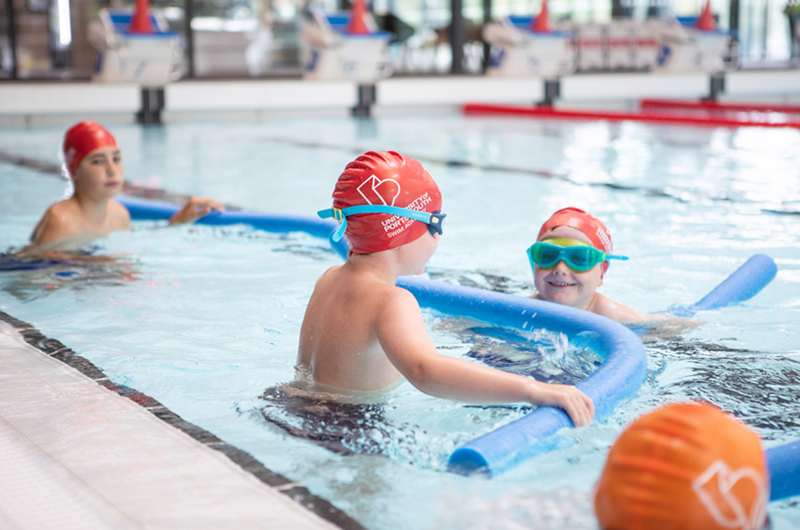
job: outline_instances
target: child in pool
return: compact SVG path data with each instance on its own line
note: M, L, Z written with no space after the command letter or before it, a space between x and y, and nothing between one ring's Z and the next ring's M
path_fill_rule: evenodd
M299 341L298 366L320 386L349 391L375 391L392 387L404 377L419 390L438 397L472 403L524 403L561 407L578 427L590 423L594 415L593 402L576 387L542 383L523 376L504 372L440 354L428 335L419 305L411 293L395 285L398 276L422 273L428 260L436 250L441 232L441 194L435 182L418 161L393 152L368 152L349 164L339 178L333 194L334 208L319 213L323 217L334 217L343 223L334 237L336 241L343 233L351 248L345 264L332 267L319 278L307 307Z
M569 207L556 212L542 225L535 244L528 249L528 255L533 271L537 293L534 298L557 303L592 312L619 322L628 323L643 321L646 317L633 308L615 301L595 291L603 282L603 277L609 266L608 259L628 259L621 256L611 255L613 246L610 234L602 222L580 209Z
M37 224L30 239L33 246L26 249L25 253L50 251L71 250L91 240L114 231L131 228L129 211L112 198L122 189L124 177L120 150L113 136L99 124L91 121L85 121L72 126L65 134L63 148L66 169L75 190L71 197L51 205ZM214 210L223 211L223 207L212 199L192 197L170 220L170 224L191 223Z
M686 530L759 530L770 528L767 511L770 494L768 467L759 436L734 418L711 404L699 402L689 402L666 405L637 419L622 433L609 452L605 466L594 491L594 507L600 528L607 530L623 529L630 530L677 529Z

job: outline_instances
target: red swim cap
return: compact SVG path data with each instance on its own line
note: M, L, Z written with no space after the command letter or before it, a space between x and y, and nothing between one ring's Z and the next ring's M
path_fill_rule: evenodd
M72 126L64 135L63 149L65 160L69 174L74 175L76 169L85 156L96 149L103 147L117 147L116 141L109 131L96 122L88 121L84 121Z
M573 207L567 207L556 212L543 224L537 237L537 241L541 239L544 233L551 229L561 226L567 226L578 230L585 234L589 239L594 247L608 254L612 254L613 245L610 233L603 223L591 215L580 209ZM603 275L607 270L609 265L608 261L604 261L601 266Z
M625 430L611 449L604 469L596 488L594 507L601 528L605 530L758 530L765 527L769 488L765 459L758 436L748 428L714 406L706 403L684 403L665 406L638 419Z
M431 213L441 210L442 199L441 194L434 180L418 161L391 151L371 152L366 153L347 165L343 173L339 176L333 195L333 206L340 209L363 205L387 205ZM389 214L368 213L348 216L345 237L353 253L370 253L388 250L414 241L428 231L426 223Z

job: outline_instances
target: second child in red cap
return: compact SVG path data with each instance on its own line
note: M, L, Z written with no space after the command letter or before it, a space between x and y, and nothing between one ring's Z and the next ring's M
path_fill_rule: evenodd
M112 198L122 189L124 178L121 153L116 141L109 131L96 122L84 121L73 126L65 133L63 149L66 170L73 184L74 192L70 198L58 202L50 206L36 226L31 236L31 243L35 246L25 250L30 252L72 250L98 237L114 231L131 228L129 211ZM210 199L193 197L170 220L170 224L187 223L192 222L214 210L224 210L222 206Z
M345 264L330 268L318 280L306 309L299 341L298 368L322 388L351 392L381 391L392 387L404 378L421 391L442 398L471 403L511 403L519 402L563 408L577 427L590 423L594 414L593 402L576 387L538 382L530 378L478 365L462 359L439 354L428 334L418 302L409 291L395 286L399 276L423 273L428 260L436 250L442 231L441 194L435 182L418 161L393 152L368 152L346 166L335 187L333 208L319 212L321 217L332 217L343 223L333 239L344 237L351 247Z
M533 270L535 286L537 290L536 298L592 312L619 322L629 323L642 321L646 318L639 311L611 299L596 291L603 283L603 278L609 266L609 259L628 260L623 256L612 255L613 245L609 231L603 223L584 211L572 206L555 212L542 226L537 237L537 242L528 249L528 256Z

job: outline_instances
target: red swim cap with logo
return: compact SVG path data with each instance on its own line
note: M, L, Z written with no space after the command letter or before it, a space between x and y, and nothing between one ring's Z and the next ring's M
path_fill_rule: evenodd
M574 207L567 207L554 213L542 226L537 237L537 241L541 240L543 235L549 230L561 226L567 226L579 230L588 237L594 247L608 254L612 254L613 245L610 233L603 223L591 215L584 211ZM602 262L602 270L603 274L608 270L608 261Z
M349 163L338 179L333 195L333 206L340 209L363 205L387 205L432 213L441 210L442 198L438 186L430 175L418 161L391 151L374 152L370 151ZM427 225L422 222L389 214L370 213L348 215L345 236L352 252L361 254L388 250L416 240L428 231Z
M626 429L612 447L595 491L594 508L602 530L759 530L765 527L769 489L766 461L758 435L715 406L705 403L683 403L665 406L638 419Z
M117 147L116 141L109 131L99 124L91 121L84 121L70 127L65 134L63 144L63 149L66 165L70 176L74 175L76 169L85 156L96 149L104 147Z

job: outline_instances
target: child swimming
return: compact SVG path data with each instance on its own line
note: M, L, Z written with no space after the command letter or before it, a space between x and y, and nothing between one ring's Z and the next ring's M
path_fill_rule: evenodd
M319 386L345 391L372 392L391 388L404 378L421 391L441 398L480 404L521 402L562 408L577 427L590 423L594 414L593 402L576 387L542 383L526 377L497 370L440 354L428 335L419 305L411 293L396 286L397 277L404 275L421 274L437 247L442 231L441 194L435 182L418 161L393 152L368 152L347 165L337 182L333 195L333 208L320 212L321 218L333 217L343 223L333 239L344 236L351 247L347 261L326 271L318 280L306 310L299 339L298 369L309 374Z
M48 208L34 229L30 239L32 246L24 250L25 254L53 251L72 250L98 237L117 230L125 230L131 228L130 215L127 209L112 198L122 189L124 174L120 150L112 134L99 124L91 121L83 121L71 127L65 134L63 148L66 171L73 183L74 193L70 198L57 202ZM191 223L214 210L223 211L223 207L212 199L192 197L170 220L170 224Z
M537 292L534 298L557 303L592 312L619 322L630 323L643 321L646 317L633 308L615 301L595 291L603 284L603 277L609 266L608 259L626 260L626 257L611 255L613 245L610 234L603 223L584 211L572 206L555 212L541 227L536 242L527 251L534 276L534 281Z
M691 402L666 405L637 419L620 436L611 449L600 479L595 488L594 508L600 527L605 530L645 530L668 529L697 530L760 530L770 527L767 515L770 487L767 465L759 435L710 403Z

